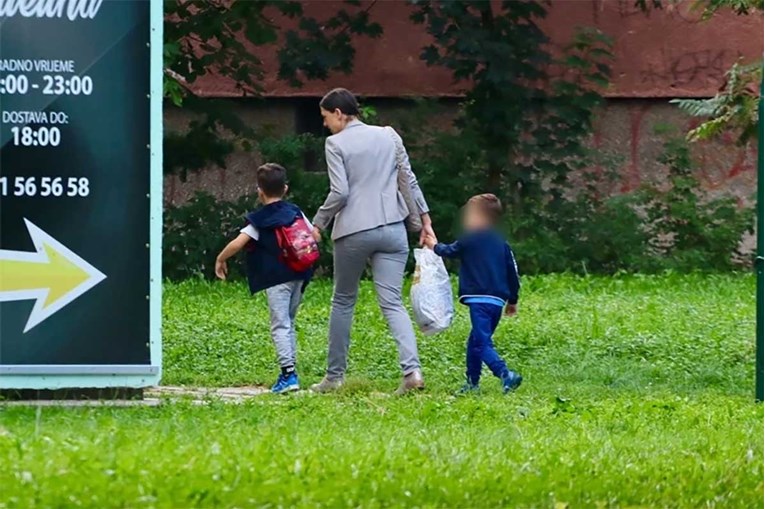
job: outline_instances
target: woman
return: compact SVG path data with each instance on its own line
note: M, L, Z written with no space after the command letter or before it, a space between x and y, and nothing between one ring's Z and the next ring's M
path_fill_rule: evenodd
M414 389L424 388L414 329L402 300L402 290L405 266L410 252L404 220L408 215L407 205L398 189L396 147L392 130L365 124L358 120L359 106L353 94L344 89L334 89L319 102L324 124L333 134L326 139L325 148L331 191L314 218L314 235L317 239L334 219L332 238L334 242L334 291L329 329L328 366L325 378L311 389L317 392L330 392L342 386L346 369L352 321L361 277L368 262L371 267L379 304L398 346L400 364L404 379L396 393L402 394ZM422 218L421 245L427 235L434 235L427 205L404 152L404 166L410 175L411 192Z

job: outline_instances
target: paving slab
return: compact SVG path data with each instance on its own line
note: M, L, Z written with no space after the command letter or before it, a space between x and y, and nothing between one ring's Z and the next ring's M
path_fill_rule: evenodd
M123 399L33 399L0 401L0 407L22 406L41 407L155 407L165 403L170 403L180 401L189 402L193 404L202 405L208 404L214 401L237 404L258 396L271 393L268 388L259 386L220 387L216 388L195 388L176 386L159 386L143 389L143 398Z
M144 396L147 397L177 399L177 398L208 399L232 400L241 401L270 393L268 388L260 386L249 386L206 388L195 388L176 386L159 386L150 388L144 390Z

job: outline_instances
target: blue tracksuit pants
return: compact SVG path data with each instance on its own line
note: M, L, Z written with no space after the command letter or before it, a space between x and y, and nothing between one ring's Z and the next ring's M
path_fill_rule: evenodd
M473 384L478 384L481 375L482 363L486 364L494 375L498 377L504 376L508 369L504 361L495 350L492 337L502 317L503 307L493 304L473 303L469 306L472 329L467 342L466 365L466 377Z

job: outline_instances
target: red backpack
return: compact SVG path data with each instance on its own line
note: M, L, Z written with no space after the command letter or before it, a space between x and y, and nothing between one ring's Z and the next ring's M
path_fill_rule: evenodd
M281 252L280 257L280 261L296 272L304 272L310 269L319 259L319 248L306 221L301 214L290 226L283 226L275 229L277 243Z

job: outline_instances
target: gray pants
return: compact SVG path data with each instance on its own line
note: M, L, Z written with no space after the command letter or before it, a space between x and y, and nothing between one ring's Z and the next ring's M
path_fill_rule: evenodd
M400 366L405 376L420 368L415 334L412 323L402 301L403 278L409 251L406 229L402 222L350 235L337 240L334 246L334 291L329 326L329 344L327 378L331 380L342 379L346 370L352 321L361 277L368 262L370 262L379 305L398 346Z
M299 280L278 285L267 289L266 294L270 313L271 333L280 367L295 366L297 347L296 340L295 319L302 297L302 287L304 282Z

